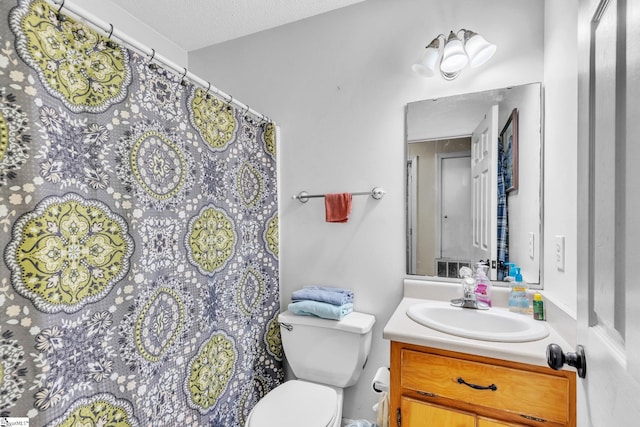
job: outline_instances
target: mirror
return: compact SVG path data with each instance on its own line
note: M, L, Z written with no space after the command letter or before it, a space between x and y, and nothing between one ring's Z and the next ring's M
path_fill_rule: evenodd
M507 261L517 264L525 282L540 283L540 271L542 224L541 198L542 194L542 120L541 83L524 85L409 103L406 108L406 139L407 167L406 171L407 253L407 274L439 279L457 278L458 269L464 265L474 266L477 261L488 261L490 279L502 280L509 270L502 265Z

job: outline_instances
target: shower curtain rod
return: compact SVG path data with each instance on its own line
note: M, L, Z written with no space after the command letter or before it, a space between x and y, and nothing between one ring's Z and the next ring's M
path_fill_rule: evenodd
M207 94L210 90L227 102L235 105L241 110L245 110L245 114L250 114L265 122L270 122L269 117L256 111L247 105L242 103L228 94L211 85L211 83L203 79L188 71L187 67L181 67L174 62L156 52L156 50L140 43L117 29L111 24L101 19L73 3L69 4L65 4L65 0L60 1L54 0L45 0L58 9L59 14L61 11L70 12L73 17L82 19L97 29L106 34L108 38L115 38L139 52L150 57L149 62L154 61L160 63L181 77L190 81L207 90Z

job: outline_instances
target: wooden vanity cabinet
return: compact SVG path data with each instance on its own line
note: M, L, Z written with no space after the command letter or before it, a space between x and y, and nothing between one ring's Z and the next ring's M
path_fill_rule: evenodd
M391 341L391 354L390 425L398 427L438 426L467 427L543 426L547 427L576 426L576 381L574 372L553 370L549 368Z

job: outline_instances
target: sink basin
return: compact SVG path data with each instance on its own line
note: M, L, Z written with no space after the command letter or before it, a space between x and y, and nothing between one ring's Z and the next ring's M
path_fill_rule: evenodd
M492 308L488 310L478 310L451 306L449 302L435 301L413 304L407 310L407 315L416 322L424 326L452 335L486 341L503 342L525 342L538 340L546 337L549 333L545 323L522 314L510 312L504 309Z

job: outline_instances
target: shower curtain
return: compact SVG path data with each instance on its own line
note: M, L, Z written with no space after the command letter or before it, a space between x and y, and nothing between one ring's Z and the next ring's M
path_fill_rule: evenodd
M283 380L281 342L276 318L279 311L278 226L275 129L273 123L263 123L166 70L150 66L149 58L119 45L41 0L2 0L0 10L4 24L0 26L0 246L4 258L0 263L0 417L28 417L32 426L242 426L254 403Z
M497 276L497 280L500 281L507 277L509 272L506 264L509 262L508 225L508 201L505 183L506 158L503 147L502 137L498 137L498 144L497 179L497 257L498 261Z

